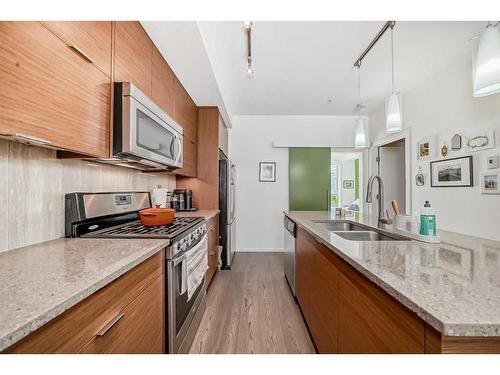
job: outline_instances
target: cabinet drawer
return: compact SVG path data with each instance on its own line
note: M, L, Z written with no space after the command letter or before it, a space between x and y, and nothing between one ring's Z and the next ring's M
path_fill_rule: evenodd
M157 279L163 277L163 252L160 252L137 266L108 285L79 303L55 319L51 321L6 351L10 353L77 353L110 321L119 314L132 301Z
M68 150L92 156L109 157L110 78L92 64L82 58L74 52L62 41L39 22L0 22L0 83L0 133L6 135L21 135L46 141L44 144L55 148Z
M218 225L219 218L218 214L216 215L207 221L206 225L207 231L209 231L217 225Z
M89 354L93 353L98 354L104 353L111 354L117 353L128 354L138 354L163 353L164 333L163 296L164 285L162 277L158 277L154 282L131 303L104 326L80 352Z
M112 21L52 21L43 23L46 27L62 39L75 53L79 54L90 61L109 77L111 77L111 60L112 54L111 50L112 28Z

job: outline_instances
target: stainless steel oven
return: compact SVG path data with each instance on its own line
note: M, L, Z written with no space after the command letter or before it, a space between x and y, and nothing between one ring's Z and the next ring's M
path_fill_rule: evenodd
M188 352L202 317L205 310L205 301L206 289L203 276L201 283L190 292L188 282L191 270L189 266L190 259L198 258L198 254L202 257L207 257L208 242L207 235L205 233L198 241L185 246L185 237L175 238L167 250L167 261L166 265L167 281L167 310L168 336L167 341L168 349L168 353L186 353ZM168 259L168 255L174 254L177 248L181 248L182 252ZM201 269L204 276L206 270Z
M99 162L124 166L147 171L162 170L172 170L183 166L183 128L147 96L131 83L127 82L115 82L114 87L113 130L113 159L97 159Z

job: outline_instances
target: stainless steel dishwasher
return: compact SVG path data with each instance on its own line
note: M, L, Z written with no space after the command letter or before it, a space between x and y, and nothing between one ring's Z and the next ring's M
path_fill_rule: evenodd
M291 289L293 295L295 296L295 249L296 227L296 223L286 216L284 216L284 257L285 259L284 264L285 276Z

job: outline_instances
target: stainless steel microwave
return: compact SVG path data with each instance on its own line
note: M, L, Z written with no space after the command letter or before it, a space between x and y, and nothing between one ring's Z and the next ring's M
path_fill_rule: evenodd
M128 82L115 82L114 87L113 130L113 159L99 159L100 162L134 168L145 171L170 170L183 167L183 130L181 126L135 86Z

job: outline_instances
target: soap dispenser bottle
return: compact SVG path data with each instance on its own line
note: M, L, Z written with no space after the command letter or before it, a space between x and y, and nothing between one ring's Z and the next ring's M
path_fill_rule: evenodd
M436 217L435 212L431 205L429 201L425 201L424 207L421 209L420 220L420 234L427 236L436 236Z

